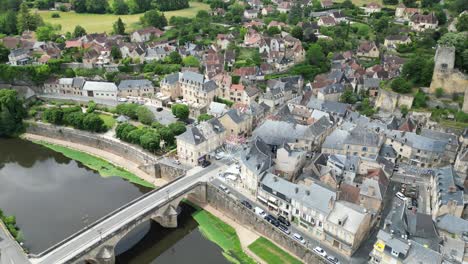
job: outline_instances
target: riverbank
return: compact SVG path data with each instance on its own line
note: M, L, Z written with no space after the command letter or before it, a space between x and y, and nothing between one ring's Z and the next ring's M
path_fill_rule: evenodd
M160 179L156 179L139 168L138 164L122 157L99 149L67 141L47 137L26 133L21 136L22 137L22 138L45 146L61 153L70 158L75 159L81 162L86 166L98 171L103 176L118 176L140 185L153 188L156 186L162 186L168 183L166 180ZM119 174L109 174L111 173L120 172Z
M260 237L253 243L248 246L251 251L269 264L301 264L302 262L297 259L286 252L264 237Z

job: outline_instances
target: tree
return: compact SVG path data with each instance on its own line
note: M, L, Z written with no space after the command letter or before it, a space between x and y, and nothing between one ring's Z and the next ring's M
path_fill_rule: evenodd
M466 31L468 31L468 14L464 14L458 17L456 27L459 32Z
M355 104L357 102L357 98L356 93L355 95L351 89L346 89L341 96L340 99L341 102L351 104Z
M207 121L213 118L213 116L209 114L205 114L207 113L203 114L202 114L197 117L197 121L200 122Z
M126 141L127 138L129 133L134 130L138 128L128 123L122 123L117 126L115 130L116 132L116 137L125 141Z
M172 123L168 125L168 128L172 131L175 136L179 135L185 132L186 130L185 124L183 122L177 121L179 122Z
M136 112L138 119L138 121L142 123L147 125L151 125L155 118L153 112L144 106L139 106L141 107L138 107Z
M72 0L72 6L76 13L85 13L87 10L86 4L86 0Z
M173 145L175 141L175 137L173 132L170 128L166 127L163 127L158 130L158 134L159 133L161 139L165 141L166 145Z
M276 26L272 26L267 29L267 33L269 36L273 36L281 33L281 30Z
M184 66L189 67L197 67L197 69L200 65L200 64L199 60L195 57L191 55L190 55L183 58L182 63Z
M63 116L64 114L62 109L57 107L53 107L55 108L49 108L44 111L42 117L45 121L53 124L60 125L62 124L63 120Z
M160 141L160 135L154 130L149 130L140 137L140 143L143 148L153 152L157 151L159 149Z
M428 86L431 82L434 65L434 62L432 58L427 58L420 54L416 54L407 61L403 66L402 72L402 76L412 81L415 85Z
M18 94L16 90L0 89L0 137L7 137L12 136L20 132L23 128L23 124L22 120L26 117L27 113L23 106L23 103L21 99L19 99Z
M86 0L86 12L90 13L103 14L109 9L108 0Z
M128 103L124 103L126 104L119 104L116 108L116 112L119 114L127 116L133 119L137 119L138 118L137 113L137 108L140 107L136 104Z
M76 25L73 33L73 37L76 38L81 37L87 34L86 30L82 27L82 26L78 25L77 26Z
M89 113L94 113L97 107L97 104L95 102L91 100L91 101L88 102L88 104L86 112Z
M420 91L418 91L418 92L415 96L413 102L413 106L417 108L422 108L427 106L426 100L427 102L427 97L424 92Z
M299 2L297 2L293 4L288 15L288 20L289 24L294 25L295 25L302 20L303 16L303 10L300 5Z
M174 51L170 53L168 57L168 61L173 64L181 64L182 62L182 58L180 54L176 51Z
M402 105L400 108L401 114L402 112L403 117L406 117L409 112L408 107L406 105Z
M145 12L144 16L140 18L142 24L146 26L153 26L161 29L167 26L167 20L164 15L164 14L160 12L157 10L150 10Z
M36 30L36 36L39 41L47 41L55 39L56 34L54 29L53 29L52 25L48 24L50 25L42 26L38 27Z
M391 83L391 87L393 91L400 93L407 93L411 92L411 84L401 77L397 77L399 78L395 78Z
M86 115L81 112L73 112L65 115L63 119L64 124L72 126L77 129L84 129L83 125L83 121L85 116Z
M307 28L304 30L303 37L303 41L308 42L315 43L318 39L314 32L315 31L311 28Z
M124 35L125 33L125 25L121 19L120 16L118 19L113 25L114 34L120 35Z
M126 4L124 0L114 0L112 4L112 9L114 14L118 15L127 14L129 13L129 8L127 4Z
M1 42L0 44L0 63L8 62L9 59L8 58L9 53L10 53L9 49L5 47Z
M298 39L301 40L303 39L303 29L301 27L297 26L296 26L291 30L291 34L293 37Z
M436 88L435 92L435 96L438 98L441 98L444 94L444 89L441 87L437 88Z
M126 142L127 141L133 144L137 144L139 145L141 143L140 138L145 134L145 130L139 128L131 131L127 136Z
M31 14L27 5L24 1L20 6L20 10L17 17L17 27L19 32L24 32L22 31L30 30L35 31L38 26L43 24L43 22L41 18L38 14Z
M17 13L14 11L9 10L4 13L0 15L0 33L3 33L7 35L14 35L18 33L17 20Z
M404 5L407 7L416 7L416 0L403 0Z
M306 53L306 58L308 63L315 66L322 66L326 64L327 64L327 59L325 55L322 50L322 48L320 45L316 44L311 44L309 48Z
M121 51L120 50L118 46L117 45L113 45L111 49L111 57L115 60L121 59L122 57Z
M86 114L83 120L83 128L86 130L94 132L102 132L107 130L107 128L102 118L101 118L96 114L92 113L90 114Z
M171 109L174 116L175 116L178 118L183 120L188 118L189 116L189 108L187 105L183 104L174 104Z

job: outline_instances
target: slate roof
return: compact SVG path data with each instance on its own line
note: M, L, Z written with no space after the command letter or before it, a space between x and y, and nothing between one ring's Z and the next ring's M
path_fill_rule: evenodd
M152 82L146 79L141 79L137 80L122 80L119 85L118 88L119 90L130 89L131 89L152 88L153 86Z
M192 81L198 83L203 83L204 81L204 76L201 74L189 71L187 71L182 73L182 77L180 77L186 81Z
M455 201L459 205L463 206L464 202L464 192L458 184L459 177L454 170L452 166L447 166L442 168L438 168L434 176L435 186L438 188L437 191L439 194L438 198L441 205L445 205L451 201Z
M438 229L441 230L445 231L451 234L454 234L461 237L466 236L468 236L468 220L463 219L459 217L454 216L450 214L444 214L444 215L437 217L436 222L435 222Z
M218 134L224 132L225 130L224 126L221 124L217 118L213 118L205 122L203 122L196 126L192 127L188 127L186 131L182 135L176 136L177 140L181 140L189 144L198 145L210 139L210 135L214 134Z
M166 75L164 79L165 82L172 85L173 84L174 84L179 81L179 78L180 74L178 73L174 73L172 74Z
M117 91L117 87L114 83L110 82L100 82L90 81L86 81L83 87L83 90L88 91L110 92L115 92Z
M246 165L249 169L258 175L262 173L268 169L273 165L273 154L270 146L267 145L261 138L257 137L253 137L253 139L250 144L247 150L241 154L241 162Z
M215 81L211 80L209 81L208 81L204 83L203 84L202 90L206 92L210 92L216 90L218 87Z
M307 107L324 111L330 113L334 113L340 116L344 117L349 109L349 105L343 103L331 101L323 101L316 98L311 98L307 104Z
M336 201L333 209L327 217L327 221L336 225L338 225L341 220L341 228L355 235L358 231L367 214L365 211L365 209L355 204L350 203L346 201Z

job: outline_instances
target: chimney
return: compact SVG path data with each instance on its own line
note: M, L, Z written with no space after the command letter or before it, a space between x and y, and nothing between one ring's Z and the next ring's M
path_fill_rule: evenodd
M306 190L306 195L309 196L310 196L310 190Z
M295 187L295 193L297 194L299 190L299 188L297 187Z
M334 205L335 201L333 197L330 197L329 201L328 206L330 209L334 207Z

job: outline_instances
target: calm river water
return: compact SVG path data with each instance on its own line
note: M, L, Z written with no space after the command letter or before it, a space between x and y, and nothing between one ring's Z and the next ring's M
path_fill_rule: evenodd
M90 223L147 192L149 189L131 183L117 177L103 178L96 172L71 159L37 144L19 139L0 139L0 208L7 214L16 216L18 225L24 234L25 246L33 253L38 253L59 242L84 227L86 223ZM191 208L185 205L183 212L179 217L180 227L176 229L165 229L153 221L143 225L123 239L116 247L117 260L119 264L130 263L186 263L190 262L201 263L228 263L221 254L221 250L218 246L207 240L198 231L197 224L191 217Z

